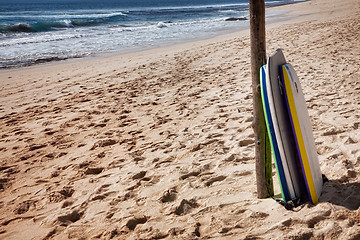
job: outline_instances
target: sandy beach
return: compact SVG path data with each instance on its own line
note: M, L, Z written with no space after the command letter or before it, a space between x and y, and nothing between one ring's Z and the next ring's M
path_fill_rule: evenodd
M252 239L360 239L360 5L358 0L314 0L307 2L278 7L268 11L283 10L285 20L267 25L267 55L281 47L286 58L294 67L301 82L312 123L322 173L329 179L324 185L319 205L307 203L291 212L272 199L258 199L256 193L254 149L254 135L252 127L252 102L249 30L220 36L215 38L133 53L53 63L24 68L0 71L0 239ZM274 183L276 195L280 193L274 166Z

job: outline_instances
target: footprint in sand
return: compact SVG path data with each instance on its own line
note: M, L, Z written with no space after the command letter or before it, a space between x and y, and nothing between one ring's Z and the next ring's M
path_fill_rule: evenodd
M33 144L29 146L29 151L33 151L43 148L47 146L47 144Z
M191 172L190 172L186 174L180 176L180 180L184 180L190 177L191 177L195 176L194 177L198 176L201 172L202 171L193 171Z
M210 186L216 182L218 182L222 181L226 179L226 176L215 176L217 177L213 177L206 181L205 182L205 186L209 187Z
M117 168L121 168L123 167L123 163L127 160L122 158L120 159L116 159L110 163L108 165L107 169Z
M172 163L175 159L175 158L171 156L162 161L157 161L157 162L154 167L154 168L158 168L163 165L169 165L166 163Z
M141 216L143 217L135 217L129 220L128 221L126 224L126 228L127 226L129 230L133 230L135 229L137 225L141 224L145 224L148 220L149 218L145 216Z
M172 188L163 193L164 194L160 197L160 201L163 203L172 202L176 200L177 194L176 188L174 188L176 187Z
M9 181L11 180L7 178L1 178L0 181L0 191L4 190L6 186L7 186Z
M59 216L57 219L61 224L62 226L66 226L70 224L78 221L79 220L80 220L84 213L83 211L76 210L72 210L74 211L68 213L64 215Z
M94 196L91 200L91 201L102 200L106 198L111 195L116 194L116 193L115 191L111 191L109 192L108 192Z
M183 215L187 214L191 212L193 208L195 208L199 207L199 205L194 198L189 200L183 199L177 207L175 208L174 213L177 215Z
M66 199L71 197L75 191L71 186L64 186L62 190L53 192L49 194L48 198L49 202L53 202L54 203L60 202Z
M336 135L340 133L342 133L345 131L341 129L337 129L336 127L332 127L327 129L325 130L327 131L325 131L320 135L325 136L329 136Z
M13 175L20 172L20 170L16 167L18 166L3 166L1 167L0 168L0 191L5 189L7 187L11 185L11 181L15 179L14 178L12 175Z
M136 189L141 186L141 181L138 181L136 184L126 189L126 190L131 191L135 190Z
M90 150L94 150L99 147L105 147L115 145L117 142L118 144L118 141L114 139L107 139L103 140L100 140L95 143L94 144L91 148Z
M45 128L43 131L45 134L46 135L50 136L55 134L57 131L52 129L53 128Z
M145 176L147 172L145 171L140 171L140 172L136 174L131 178L134 180L138 179L142 179L144 176L145 178Z
M252 139L243 139L245 140L240 140L239 142L239 146L242 147L248 146L254 143L254 140Z
M105 168L99 167L90 167L86 169L84 173L87 175L97 175L101 173L104 169Z
M22 214L29 211L31 207L32 208L35 208L36 206L36 201L32 200L27 200L19 204L17 208L14 211L15 214Z
M71 186L64 186L62 190L61 190L58 192L66 198L68 198L72 196L75 191Z
M308 225L309 228L314 228L315 225L321 221L325 219L329 216L331 215L332 211L331 209L320 209L322 210L314 211L304 218L303 222Z

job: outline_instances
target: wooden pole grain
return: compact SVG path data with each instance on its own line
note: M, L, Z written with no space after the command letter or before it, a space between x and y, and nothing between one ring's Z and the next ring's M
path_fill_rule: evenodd
M272 172L271 159L271 149L266 127L261 97L260 86L260 69L266 62L266 49L265 26L265 4L264 0L249 0L250 14L250 30L251 52L251 71L252 81L253 103L253 116L254 116L252 125L255 137L255 151L256 171L257 193L258 198L265 198L273 194Z

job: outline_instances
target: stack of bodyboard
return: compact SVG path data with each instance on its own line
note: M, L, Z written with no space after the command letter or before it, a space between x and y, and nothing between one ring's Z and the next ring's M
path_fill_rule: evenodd
M285 59L281 49L279 49L269 57L267 64L260 68L260 82L262 99L266 123L276 167L282 195L284 201L287 202L297 200L303 201L309 199L314 205L318 202L322 189L323 181L321 173L310 120L301 86L298 78L293 68Z

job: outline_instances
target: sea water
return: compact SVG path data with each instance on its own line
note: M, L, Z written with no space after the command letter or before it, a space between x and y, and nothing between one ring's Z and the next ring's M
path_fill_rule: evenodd
M249 27L249 21L224 21L229 18L249 18L249 0L97 0L0 0L0 68L25 66L43 62L88 56L101 53L133 51L139 49L161 46L188 40L211 37L225 32L241 30ZM266 0L266 6L271 6L292 3L299 0Z

